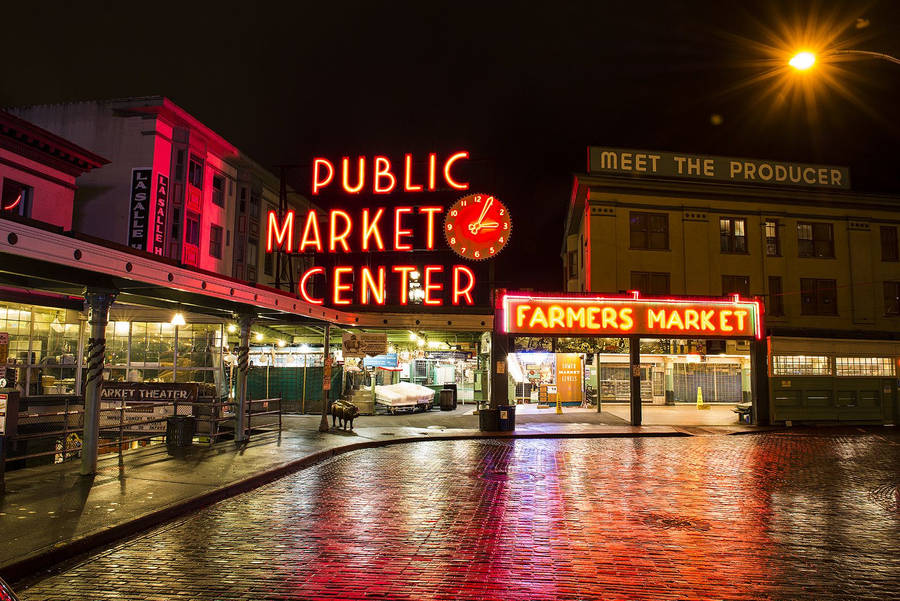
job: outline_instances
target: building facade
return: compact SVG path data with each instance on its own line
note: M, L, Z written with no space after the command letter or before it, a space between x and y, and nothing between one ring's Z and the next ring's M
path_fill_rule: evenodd
M591 148L588 173L575 177L567 220L563 252L566 290L611 293L637 290L646 295L724 296L737 293L746 298L759 298L765 302L765 331L768 342L769 409L772 421L897 421L897 374L900 357L900 254L898 250L900 197L851 192L847 169L667 153Z
M111 164L105 169L79 177L72 229L76 231L177 261L181 264L252 282L273 283L275 267L269 265L260 244L266 209L279 207L279 180L195 117L164 96L11 108L14 114L109 157ZM291 191L285 201L291 208L306 208L308 201Z

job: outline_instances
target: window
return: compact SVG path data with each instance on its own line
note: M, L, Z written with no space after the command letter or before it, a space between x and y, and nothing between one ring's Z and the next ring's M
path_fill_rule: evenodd
M640 291L642 293L650 295L666 295L670 294L670 277L669 273L659 272L631 272L631 289Z
M31 206L33 190L30 186L25 185L8 178L4 178L2 184L2 200L0 200L0 209L4 215L13 214L26 217L31 217Z
M900 316L900 282L894 281L887 281L883 283L884 296L885 316Z
M888 357L835 357L835 371L837 376L863 376L890 377L894 377L894 363L892 359Z
M896 226L883 226L880 228L881 240L881 247L882 261L896 261L900 260L900 252L898 252L898 235Z
M724 253L747 253L746 230L746 220L743 218L720 217L720 250Z
M769 218L765 223L766 253L767 256L780 256L781 254L779 231L779 226L777 221Z
M722 294L726 295L738 293L745 298L749 298L750 294L750 281L749 276L729 275L722 275Z
M784 316L784 310L782 280L781 276L769 276L768 301L767 312L773 316Z
M223 207L225 206L225 178L221 176L217 175L212 178L212 202L218 206Z
M250 240L248 244L247 253L247 263L250 265L255 267L257 263L257 256L258 246L257 248L258 240Z
M801 315L837 315L837 307L836 280L826 279L821 279L801 278Z
M668 231L668 215L664 213L654 213L630 212L630 248L635 249L662 250L668 250L669 246Z
M260 198L257 194L251 193L250 202L250 214L252 217L259 218L260 212L260 208L261 204L260 202Z
M578 277L578 255L577 251L568 251L568 276L571 280Z
M185 154L184 150L178 150L176 153L176 157L175 172L174 179L178 182L182 182L184 178L184 164Z
M201 160L194 155L191 155L189 164L188 179L189 183L195 187L195 188L202 189L203 175L203 164Z
M812 375L832 375L831 359L827 356L776 356L773 356L773 375L780 375L797 376Z
M798 242L798 250L800 258L801 257L834 258L833 230L833 225L829 223L818 223L798 222L797 226Z
M273 275L274 267L274 253L266 253L264 256L264 273L267 275Z
M209 252L210 256L218 259L222 259L222 246L223 228L216 225L210 225L210 243Z
M185 243L190 244L195 246L199 246L200 232L199 215L191 212L186 212L185 229Z

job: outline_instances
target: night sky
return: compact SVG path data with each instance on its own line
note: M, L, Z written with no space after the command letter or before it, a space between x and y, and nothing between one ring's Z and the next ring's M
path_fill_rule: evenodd
M161 94L169 97L263 165L309 162L313 156L446 153L463 148L494 167L496 194L510 206L517 231L499 260L499 285L560 289L563 280L559 253L572 173L585 170L585 147L590 144L850 165L854 189L898 193L900 66L876 61L841 63L814 86L814 107L790 87L789 74L760 78L780 66L794 39L825 40L829 47L859 48L900 55L900 2L683 2L363 2L222 2L105 3L9 2L5 5L2 106Z

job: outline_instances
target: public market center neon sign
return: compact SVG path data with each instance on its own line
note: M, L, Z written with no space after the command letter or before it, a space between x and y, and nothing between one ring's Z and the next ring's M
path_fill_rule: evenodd
M266 253L279 251L290 253L411 252L416 231L424 231L425 251L436 251L444 206L423 206L365 207L351 212L336 208L321 213L313 209L299 219L291 209L281 219L274 210L267 214ZM433 152L416 165L411 154L406 154L403 160L393 162L386 156L344 158L339 161L318 157L312 163L311 193L315 196L333 189L350 195L434 192L440 189L457 191L469 189L469 182L463 181L454 172L455 166L469 158L468 151L459 151L442 158ZM308 303L323 305L327 299L312 296L309 289L314 278L327 278L330 301L333 305L368 304L385 305L388 290L395 290L399 305L409 304L409 285L417 266L400 264L389 266L336 266L328 274L322 266L311 267L299 278L298 293ZM474 304L472 293L476 282L474 272L466 265L427 265L423 267L422 302L427 306ZM490 255L503 247L509 232L501 231L501 223L478 222L475 226L495 225L500 243L495 246L486 245ZM490 204L494 197L474 194L471 202ZM449 220L442 227L453 229L457 222ZM479 227L473 227L473 234L478 234ZM302 233L295 240L295 230Z
M634 292L627 296L601 297L579 296L539 296L522 293L506 293L501 300L501 323L505 333L542 336L569 335L638 335L652 337L695 337L699 338L728 337L762 338L761 309L758 301L745 300L735 296L730 299L674 299L640 298L639 293Z

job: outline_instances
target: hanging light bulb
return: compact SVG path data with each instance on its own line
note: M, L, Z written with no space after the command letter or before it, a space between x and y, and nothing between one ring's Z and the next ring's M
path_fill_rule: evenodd
M234 334L237 330L237 328L235 324L228 324L227 328L227 332L231 334Z
M175 326L182 326L187 325L183 314L179 311L174 314L172 318L170 323Z
M257 342L261 342L263 340L263 336L262 333L258 332L255 335L255 339Z

